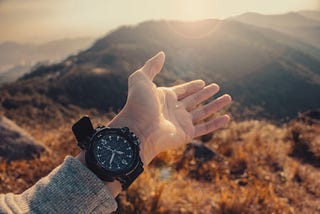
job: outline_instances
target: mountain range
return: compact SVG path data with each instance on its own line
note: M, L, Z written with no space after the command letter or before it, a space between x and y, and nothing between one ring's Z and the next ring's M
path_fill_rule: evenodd
M82 38L74 38L62 39L49 42L42 44L25 44L14 42L6 42L0 43L0 84L6 82L13 82L24 74L30 71L30 69L38 63L45 63L47 64L60 61L72 54L76 54L79 50L83 50L89 47L93 43L94 39L89 37L84 37Z
M122 26L96 41L90 48L55 64L40 66L13 83L2 87L0 100L2 110L8 114L11 112L20 113L29 109L25 116L30 116L30 111L42 110L49 106L56 105L67 110L69 106L75 106L86 109L96 109L100 111L118 110L123 106L126 99L127 83L127 78L133 71L141 66L151 56L162 49L166 54L166 63L164 69L155 80L158 85L165 86L200 78L208 82L218 82L222 88L221 93L227 92L233 96L234 102L232 109L236 118L263 118L278 120L295 117L300 112L320 107L320 11L309 11L276 15L264 15L253 13L249 13L223 20L211 19L192 22L172 21L165 20L157 21L147 21L134 26Z
M254 13L246 13L235 18L235 20L244 23L259 27L267 28L268 29L272 29L288 35L294 38L300 39L304 42L316 47L320 48L320 39L319 35L320 33L320 29L319 25L320 17L319 13L308 11L297 13L291 12L286 14L274 15L265 15Z

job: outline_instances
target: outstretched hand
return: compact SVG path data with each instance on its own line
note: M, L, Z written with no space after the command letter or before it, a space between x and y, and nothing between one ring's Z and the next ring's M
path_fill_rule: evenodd
M203 119L209 118L221 109L231 103L231 97L228 95L224 95L216 99L205 105L199 106L200 103L210 98L219 91L219 86L215 83L205 86L205 81L197 80L171 87L157 87L153 82L154 77L160 72L164 64L165 56L162 51L155 56L147 61L143 67L135 72L129 77L128 86L128 96L126 104L122 111L110 122L109 127L115 127L128 126L140 138L141 144L141 150L140 154L145 166L159 153L166 150L179 147L185 144L194 138L216 130L225 126L230 118L227 114L203 123Z

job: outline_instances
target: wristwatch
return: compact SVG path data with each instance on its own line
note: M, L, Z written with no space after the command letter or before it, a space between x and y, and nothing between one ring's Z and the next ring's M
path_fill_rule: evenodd
M98 176L101 180L110 182L117 180L121 183L123 190L127 189L130 185L144 170L142 162L139 153L140 150L138 137L126 127L118 128L111 128L103 126L98 126L95 130L88 116L84 116L71 127L78 142L78 146L85 151L85 157L86 163L89 169Z

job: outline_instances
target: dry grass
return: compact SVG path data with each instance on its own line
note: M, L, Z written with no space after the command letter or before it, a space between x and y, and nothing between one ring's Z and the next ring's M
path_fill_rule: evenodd
M194 154L192 149L185 152L184 148L160 154L152 163L145 172L130 188L127 192L123 192L118 198L120 204L118 213L316 213L320 212L320 187L319 148L320 125L307 125L301 122L292 122L281 127L276 126L264 121L246 121L242 122L233 122L228 129L217 132L212 139L205 143L206 147L213 151L213 158L204 159ZM76 146L70 130L71 123L67 123L65 126L42 132L37 129L27 128L36 139L44 143L48 148L48 153L44 154L39 158L27 161L14 161L10 163L1 162L0 167L0 188L1 193L10 192L21 192L30 186L60 163L66 155L74 155L79 151Z
M123 193L120 197L121 209L124 213L315 213L320 212L320 169L314 165L292 156L296 143L293 138L292 133L298 129L312 151L314 143L319 145L318 137L320 133L320 126L308 126L298 122L292 123L280 128L266 122L256 121L247 121L231 124L230 128L219 132L205 145L217 153L211 161L203 162L188 154L181 158L183 151L171 151L161 154L158 158L130 189L127 193ZM180 170L176 170L178 165Z

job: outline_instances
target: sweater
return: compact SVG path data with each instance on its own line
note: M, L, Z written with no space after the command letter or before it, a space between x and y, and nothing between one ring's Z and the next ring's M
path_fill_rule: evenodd
M109 213L114 212L117 208L117 203L109 190L99 178L79 161L75 158L68 156L61 165L56 168L48 175L39 180L35 185L20 194L15 194L11 193L5 194L0 194L0 213L47 213L45 214L54 213Z

